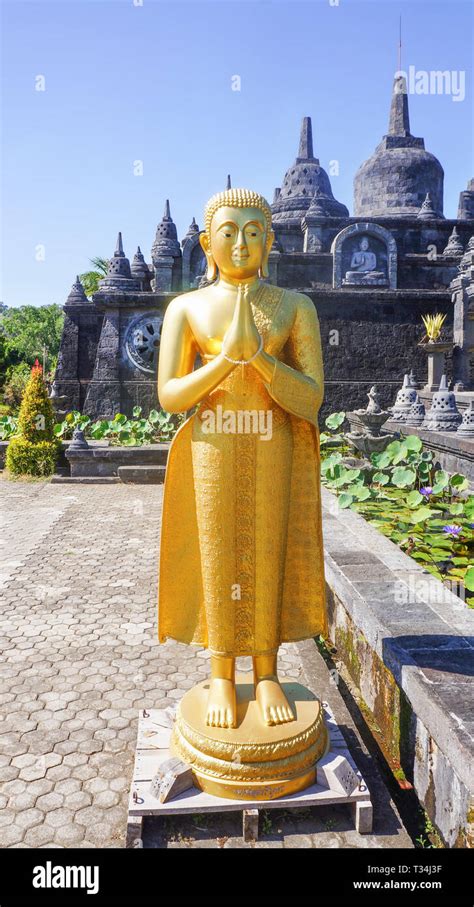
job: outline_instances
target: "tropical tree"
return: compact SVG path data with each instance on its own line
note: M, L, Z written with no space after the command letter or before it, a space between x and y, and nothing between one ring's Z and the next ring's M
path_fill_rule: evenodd
M0 330L4 343L4 352L14 363L25 362L32 366L37 357L41 362L44 356L46 347L47 359L49 368L54 366L58 355L63 325L64 315L61 307L56 304L41 306L26 305L12 308L8 307L0 314Z
M95 257L89 260L93 266L93 270L80 274L80 279L87 297L90 297L99 290L99 281L106 276L108 268L108 260L101 257Z

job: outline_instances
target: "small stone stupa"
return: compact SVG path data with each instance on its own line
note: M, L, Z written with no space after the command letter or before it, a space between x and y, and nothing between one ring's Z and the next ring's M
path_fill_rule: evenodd
M430 193L428 192L417 215L418 219L436 219L438 215L434 209L433 204Z
M427 412L422 428L433 431L453 432L457 430L462 420L462 417L458 410L456 405L455 394L451 391L448 388L446 375L443 375L440 382L439 390L433 393L431 409Z
M415 403L417 395L416 387L413 372L409 374L405 374L402 387L397 394L395 404L392 410L391 421L396 422L403 423L407 421L407 417L413 404Z
M116 248L113 257L109 260L107 273L106 277L99 282L99 290L103 289L109 291L127 291L140 289L140 285L138 280L132 276L129 260L124 253L121 232L118 233Z
M468 408L463 412L462 421L457 430L457 434L462 437L474 439L474 400L471 400Z
M423 424L425 417L425 405L420 399L418 393L416 393L415 399L409 410L405 421L407 425L416 426L420 426Z
M454 227L449 237L448 242L443 252L443 257L458 256L463 254L463 247L462 243L459 238L456 227Z

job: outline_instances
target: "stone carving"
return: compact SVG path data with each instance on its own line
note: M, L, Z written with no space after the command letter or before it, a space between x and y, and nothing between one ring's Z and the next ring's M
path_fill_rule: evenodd
M405 373L402 388L398 391L395 404L392 410L391 421L396 422L403 423L407 421L407 417L410 411L412 406L416 401L417 394L413 372L410 375Z
M367 236L363 236L359 242L359 250L353 252L351 259L351 265L350 270L346 272L343 284L370 285L386 285L387 281L385 272L377 269L377 255L371 250L369 240Z
M390 416L390 411L383 411L380 405L379 396L375 385L370 388L368 394L369 402L366 410L361 409L354 412L363 424L365 430L361 433L357 432L349 433L348 437L353 445L366 456L370 457L371 453L380 453L386 448L389 443L397 437L395 433L382 432L381 427L387 421Z
M415 399L409 410L405 420L405 424L416 426L420 426L423 424L425 417L425 405L420 399L418 394L416 394Z
M155 373L160 341L163 318L158 315L142 315L129 325L125 338L125 347L127 355L135 367L144 372Z
M443 252L443 257L458 256L463 254L463 245L458 235L456 226L454 227L449 237L448 242Z
M140 281L132 275L129 260L124 253L121 232L119 232L115 251L113 257L109 260L107 274L99 283L99 289L102 291L131 291L140 289Z
M442 375L439 390L433 394L431 408L426 415L422 428L430 430L449 432L456 431L462 420L462 418L457 408L454 393L448 389L446 375Z
M80 429L76 428L73 432L73 436L68 448L70 450L75 450L88 449L89 447L88 443L85 437L84 431Z
M430 220L437 219L438 215L434 209L432 200L431 196L429 192L427 192L424 200L416 217L420 219Z
M397 284L397 249L395 240L389 231L377 224L360 222L344 228L334 239L331 248L333 256L333 287L337 288L343 286L390 286L393 290Z
M457 430L457 434L463 437L474 438L474 400L471 400L469 406L465 411L462 418L462 421Z
M151 278L152 274L146 262L139 246L138 246L130 268L132 277L138 280L142 291L148 291L150 288Z

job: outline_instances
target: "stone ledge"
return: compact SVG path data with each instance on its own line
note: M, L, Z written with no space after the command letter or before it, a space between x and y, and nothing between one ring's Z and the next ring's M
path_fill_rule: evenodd
M108 446L98 446L75 450L67 449L66 458L70 465L71 477L88 476L119 476L119 467L160 466L166 467L169 445L167 442L134 447Z
M382 731L387 755L401 762L419 797L449 846L459 843L471 821L474 791L474 614L462 601L353 511L339 510L336 498L323 488L325 556L330 633L367 706Z

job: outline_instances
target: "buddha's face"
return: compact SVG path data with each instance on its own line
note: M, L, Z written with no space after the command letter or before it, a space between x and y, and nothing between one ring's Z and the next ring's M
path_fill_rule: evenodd
M369 243L368 239L365 237L361 239L360 244L360 249L363 251L367 251L369 247Z
M211 253L222 277L234 283L257 275L264 259L270 250L273 239L273 231L267 236L267 226L264 213L258 208L252 207L244 208L223 206L213 215L210 228L210 237L206 234L201 234L201 245L207 254Z

